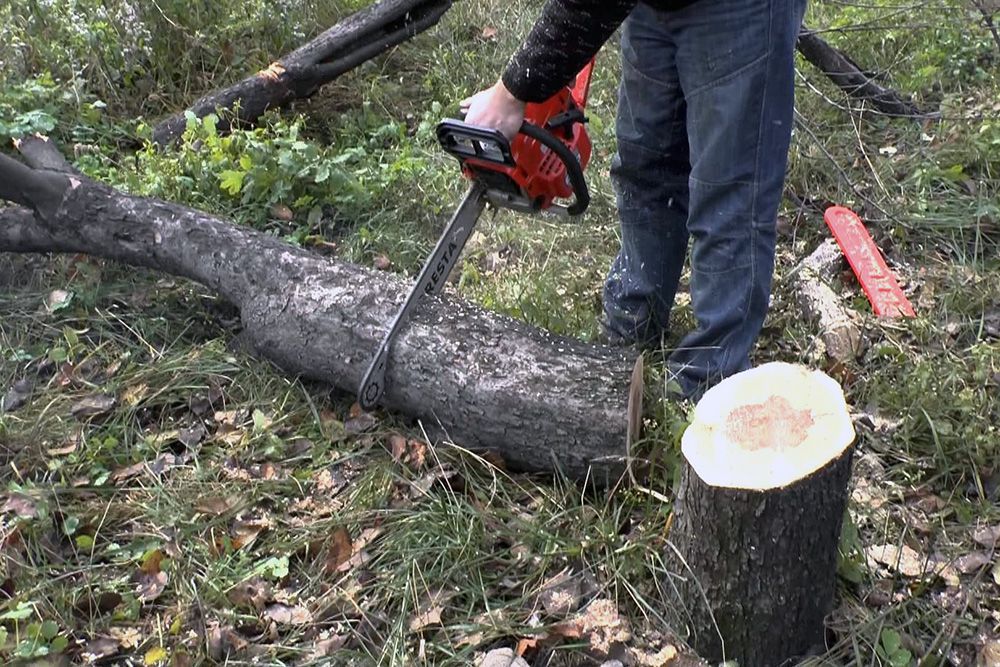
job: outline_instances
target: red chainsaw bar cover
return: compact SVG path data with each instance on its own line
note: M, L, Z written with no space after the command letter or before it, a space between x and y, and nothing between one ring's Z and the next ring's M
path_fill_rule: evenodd
M839 206L832 206L825 211L824 219L858 279L862 288L872 305L876 316L893 318L902 316L915 317L914 309L902 292L894 276L886 264L882 255L860 218L852 210Z

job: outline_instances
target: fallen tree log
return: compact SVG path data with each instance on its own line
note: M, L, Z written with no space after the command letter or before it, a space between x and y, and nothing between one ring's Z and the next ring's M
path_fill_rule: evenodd
M803 27L798 36L797 49L807 61L817 68L850 97L868 102L876 110L887 115L907 117L921 117L925 115L915 104L902 98L899 93L878 83L861 70L848 56L825 41L813 30Z
M159 146L170 144L181 136L185 128L189 111L199 118L221 110L238 113L237 123L251 124L268 109L281 106L292 100L311 96L324 84L436 24L452 4L452 0L382 0L341 21L306 44L273 62L268 68L226 88L207 94L185 110L160 122L153 130L152 141ZM229 119L223 117L221 130L228 129Z
M292 375L313 379L354 394L371 356L410 284L398 277L327 258L198 211L161 200L127 195L83 176L51 170L57 150L46 140L33 139L18 146L29 165L48 164L49 170L34 169L0 153L0 197L22 206L0 208L0 251L84 253L165 272L200 282L239 308L245 338L259 354ZM496 452L514 469L549 472L559 470L575 480L615 481L625 468L629 381L634 361L620 351L559 337L468 304L453 296L428 297L393 347L389 362L389 385L382 401L388 409L420 419L431 436L442 435L462 447Z
M676 600L667 605L675 632L688 635L691 647L713 664L733 659L742 667L777 667L824 647L824 617L831 610L835 588L839 533L845 509L855 433L840 387L826 375L791 364L771 363L731 377L708 391L695 408L693 421L682 438L683 468L665 558L669 579L664 589L676 592Z

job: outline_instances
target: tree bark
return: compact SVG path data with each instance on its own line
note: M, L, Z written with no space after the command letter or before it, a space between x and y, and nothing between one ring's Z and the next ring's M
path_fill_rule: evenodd
M847 500L854 432L840 388L827 376L794 365L770 363L730 378L705 394L682 441L684 464L666 556L670 580L666 589L676 592L676 603L670 606L675 631L688 630L690 645L709 661L736 660L741 667L781 666L824 646L824 617L831 608L835 589L838 539Z
M797 42L797 49L806 59L823 73L836 85L851 97L868 102L876 110L887 115L909 117L920 117L925 115L915 104L902 98L899 93L881 85L868 76L844 53L830 45L812 30L802 27Z
M189 112L200 118L221 110L238 113L236 123L251 124L268 109L281 106L292 100L311 96L322 86L346 72L436 24L452 4L452 0L381 0L338 23L311 41L274 62L268 68L224 89L212 92L195 102L191 107L160 122L153 130L153 142L162 147L182 136ZM222 118L220 129L224 131L231 127L228 119Z
M0 251L84 253L189 278L210 288L240 309L244 337L258 353L292 375L318 380L354 395L368 362L411 282L401 278L313 254L251 229L239 227L202 212L160 200L127 195L82 176L30 168L0 154L0 194L24 207L0 208ZM495 451L514 469L549 472L560 470L572 479L611 483L623 472L626 455L626 413L633 360L619 351L557 336L473 306L451 296L428 297L392 349L389 364L389 384L383 402L386 408L420 419L428 432L470 449ZM25 156L57 153L50 143L33 139Z

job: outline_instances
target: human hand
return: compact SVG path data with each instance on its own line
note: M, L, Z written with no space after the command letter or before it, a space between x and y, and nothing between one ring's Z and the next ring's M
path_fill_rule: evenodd
M464 100L460 103L461 110L465 116L465 123L499 130L511 140L517 135L524 120L525 103L514 97L505 86L502 81L498 81L495 85Z

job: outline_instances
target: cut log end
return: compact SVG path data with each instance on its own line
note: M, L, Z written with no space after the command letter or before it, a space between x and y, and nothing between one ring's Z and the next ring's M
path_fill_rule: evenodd
M744 667L772 667L809 654L823 643L824 619L832 604L835 589L838 538L845 509L855 433L840 387L824 373L785 363L771 363L729 378L705 394L695 410L693 422L681 440L684 457L673 525L665 561L677 599L668 609L675 632L687 632L689 644L709 661L734 660Z
M836 382L822 373L790 364L777 362L764 365L733 377L708 391L695 409L693 422L682 438L682 450L686 460L705 483L717 487L753 490L764 490L780 488L808 477L840 457L854 441L855 433L842 392Z

